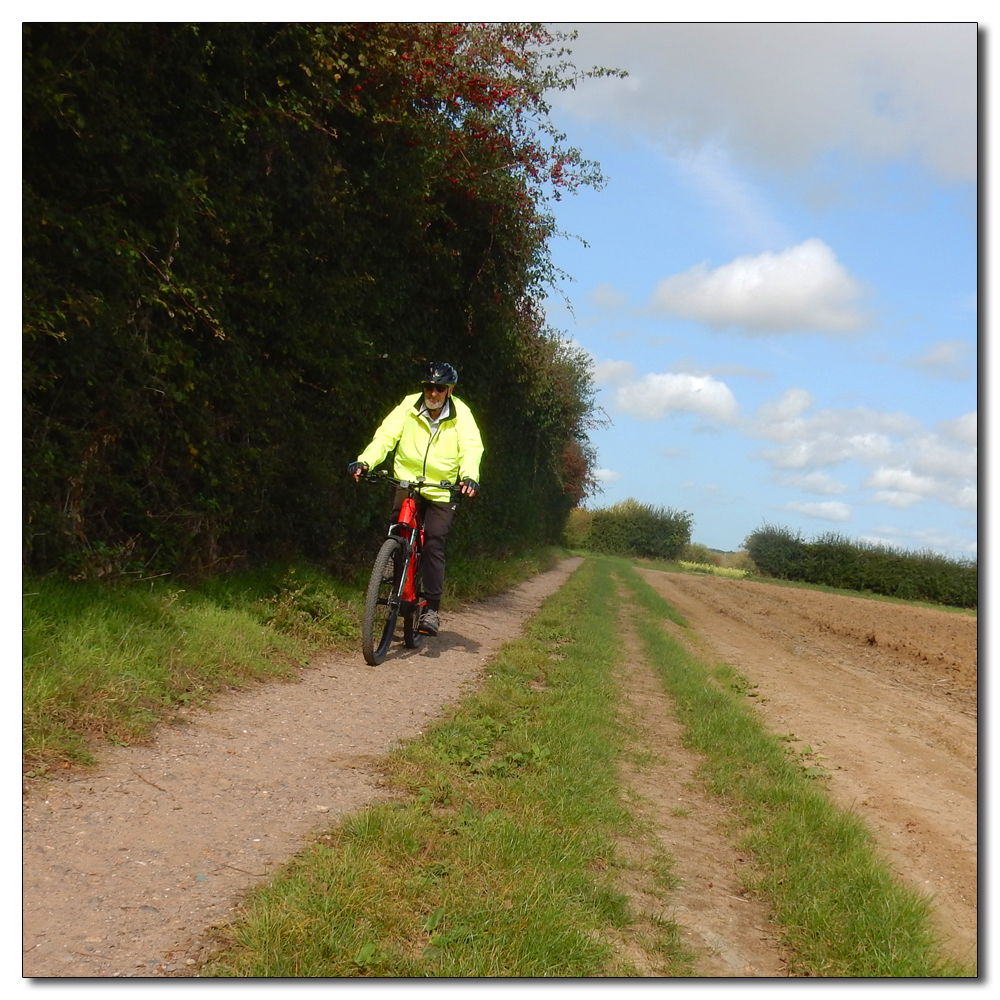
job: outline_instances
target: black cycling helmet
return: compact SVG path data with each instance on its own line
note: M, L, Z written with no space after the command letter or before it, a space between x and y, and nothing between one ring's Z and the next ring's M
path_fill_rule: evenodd
M429 361L425 367L421 381L442 384L446 384L453 387L458 382L458 371L451 365L445 362Z

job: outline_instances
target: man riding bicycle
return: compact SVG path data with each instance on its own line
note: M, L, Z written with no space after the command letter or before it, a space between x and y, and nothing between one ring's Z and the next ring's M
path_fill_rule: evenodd
M471 498L479 491L479 469L483 446L478 427L468 406L452 394L459 375L451 364L431 361L425 367L421 392L407 396L385 418L370 443L348 470L356 481L369 469L378 465L395 447L394 476L410 482L421 477L430 482L448 481L457 484L461 493ZM420 622L420 632L436 636L440 629L439 611L445 575L445 542L456 513L457 503L447 489L427 487L420 492L419 509L425 533L421 568L422 594L427 603ZM393 517L397 516L406 493L398 489L394 498Z

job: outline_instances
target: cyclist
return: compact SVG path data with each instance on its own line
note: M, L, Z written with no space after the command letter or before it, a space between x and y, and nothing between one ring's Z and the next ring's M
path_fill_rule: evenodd
M406 396L386 417L361 455L347 467L356 482L363 473L376 466L395 448L394 475L399 479L410 481L422 477L431 482L447 481L458 484L462 494L472 498L479 490L479 469L483 446L478 426L468 406L452 394L459 374L449 363L432 361L425 366L421 392ZM427 602L418 630L429 635L437 635L440 629L439 611L445 575L445 542L456 513L457 502L446 489L428 487L422 491L418 503L425 534L421 568L422 596ZM393 517L397 516L406 493L398 489L394 498Z

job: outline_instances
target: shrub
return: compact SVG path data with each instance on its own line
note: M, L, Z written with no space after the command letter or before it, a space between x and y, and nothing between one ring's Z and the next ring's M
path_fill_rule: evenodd
M723 564L720 554L699 543L687 543L680 554L681 559L692 563L718 566Z
M543 96L603 70L578 72L564 59L563 35L539 24L408 22L44 22L22 22L22 184L23 546L25 566L82 580L170 572L195 578L239 566L298 558L345 570L355 562L357 541L381 530L389 498L357 487L344 473L393 404L416 387L420 362L446 357L461 371L460 396L472 406L486 442L480 498L463 514L452 551L474 556L557 541L568 510L594 487L587 430L597 418L588 357L545 323L543 301L556 274L549 249L555 230L548 205L564 192L604 183L597 166L562 144Z
M579 517L575 520L573 530L581 547L591 551L606 554L671 560L679 557L689 543L693 517L690 513L660 506L650 507L630 498L610 507L588 512L589 518Z
M742 549L736 552L725 554L722 559L722 567L742 570L747 574L754 574L760 572L758 568L746 550Z
M788 528L766 524L749 536L744 542L745 549L761 573L780 579L799 580L804 579L806 556L806 546L800 534L791 532Z
M593 512L580 507L570 510L564 530L564 542L569 549L583 549L587 547L587 542L593 518Z

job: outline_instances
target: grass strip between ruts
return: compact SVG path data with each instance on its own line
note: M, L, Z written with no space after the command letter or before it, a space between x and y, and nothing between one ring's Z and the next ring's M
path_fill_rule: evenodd
M638 974L613 946L632 921L626 898L616 885L615 835L639 834L637 820L623 807L618 778L622 734L614 670L618 649L614 624L619 601L605 566L589 560L538 612L522 637L505 644L490 664L481 686L422 736L395 752L386 763L387 782L399 793L396 801L371 804L320 836L271 882L246 900L241 918L230 930L230 943L203 975L248 977L596 977ZM658 976L691 975L687 957L677 946L676 928L663 921L643 943Z
M972 977L976 973L942 956L930 926L930 902L914 889L899 882L873 844L873 836L859 817L836 807L819 785L788 757L784 744L754 717L743 698L725 685L733 670L723 665L714 676L660 625L664 617L677 621L676 612L630 566L618 561L615 568L635 594L640 610L635 619L649 657L676 703L678 716L686 728L685 745L705 756L704 772L709 789L727 799L734 811L734 831L755 861L746 877L747 888L770 900L775 918L796 955L794 974L826 977Z

